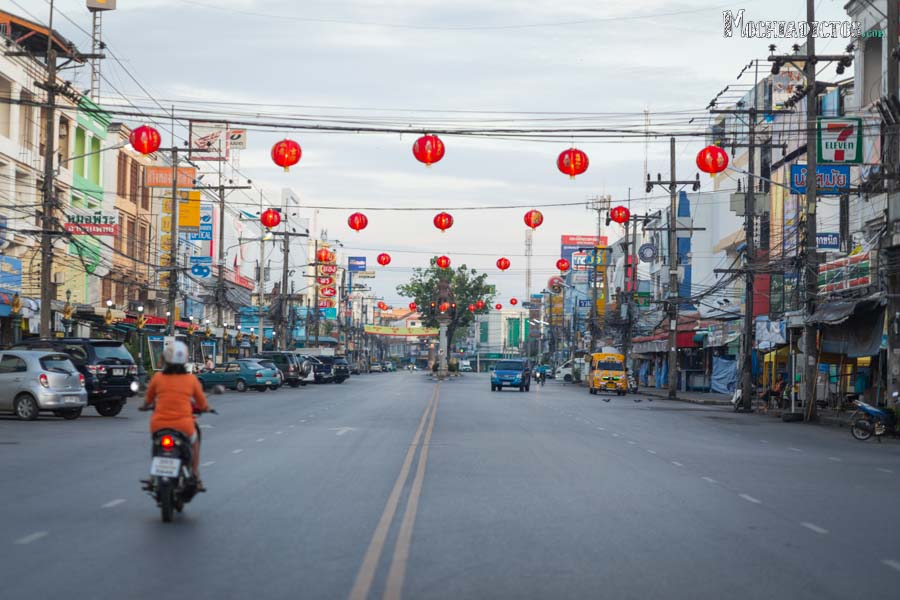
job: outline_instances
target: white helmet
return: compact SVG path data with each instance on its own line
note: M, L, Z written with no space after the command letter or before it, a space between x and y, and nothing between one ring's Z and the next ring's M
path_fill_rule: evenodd
M163 351L163 358L168 365L184 365L188 360L188 348L183 342L175 341L165 347Z

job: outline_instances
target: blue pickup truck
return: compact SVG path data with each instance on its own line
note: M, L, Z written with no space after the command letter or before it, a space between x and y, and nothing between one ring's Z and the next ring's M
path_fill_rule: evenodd
M518 388L520 392L530 391L531 375L531 371L530 362L526 359L507 359L500 361L491 368L491 391L499 391L504 387L513 387Z
M198 378L205 389L210 389L214 386L221 385L228 389L244 392L251 386L259 391L265 391L272 386L277 386L279 382L278 375L276 370L265 367L255 360L251 359L240 359L216 366L214 370L198 374Z

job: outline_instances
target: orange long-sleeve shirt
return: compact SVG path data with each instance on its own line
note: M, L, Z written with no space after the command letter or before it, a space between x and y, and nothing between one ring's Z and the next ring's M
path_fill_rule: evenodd
M209 407L200 382L194 374L165 374L159 373L152 377L145 394L145 407L155 403L155 409L150 420L150 428L152 433L162 429L174 429L192 437L195 431L193 415L193 406L202 411L208 410Z

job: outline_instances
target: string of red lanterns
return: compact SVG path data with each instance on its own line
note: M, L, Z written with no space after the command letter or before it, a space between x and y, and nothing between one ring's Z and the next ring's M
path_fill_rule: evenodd
M543 222L543 215L539 210L533 209L525 213L524 218L525 224L533 230L540 226Z
M144 155L150 154L158 150L161 144L161 137L158 131L154 128L147 125L142 125L132 130L129 140L133 148L138 152Z
M469 304L468 306L468 310L471 312L475 312L476 308L476 305L474 304Z
M724 171L727 167L729 163L729 159L727 154L724 149L714 145L710 145L702 149L698 154L696 158L697 167L702 171L711 175Z
M433 220L434 226L438 229L443 233L453 225L454 221L453 216L446 212L440 212L435 216Z
M485 302L482 300L477 300L475 304L477 309L483 309L485 305Z
M376 259L378 263L382 266L387 266L391 261L391 256L386 253L380 253Z
M289 171L290 167L298 163L302 155L302 151L300 145L296 142L290 139L284 139L273 145L271 152L271 157L274 163L279 166L284 168L285 172Z
M320 248L316 253L316 258L318 262L322 263L326 263L330 262L331 252L326 248Z
M260 216L260 221L263 226L269 229L276 227L280 224L282 219L280 211L271 208L264 211Z
M358 232L367 227L368 223L368 219L365 214L358 212L354 212L348 219L348 224L350 228Z
M557 159L557 167L564 174L569 175L570 179L574 179L578 175L582 174L588 169L589 161L587 155L582 151L573 147L562 152Z
M499 270L503 271L507 270L510 266L510 260L504 257L500 257L496 262L496 265Z
M502 304L498 303L494 305L496 310L501 310L502 308Z
M410 310L414 311L417 310L417 304L414 302L410 302L408 306Z
M414 143L412 148L414 157L428 167L442 159L445 153L445 148L443 143L438 136L429 134L417 139Z

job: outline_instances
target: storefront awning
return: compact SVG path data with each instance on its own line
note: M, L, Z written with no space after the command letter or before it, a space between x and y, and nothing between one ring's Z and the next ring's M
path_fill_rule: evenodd
M840 354L851 358L877 355L880 350L884 325L886 297L882 291L867 297L835 301L821 304L806 322L820 326L822 333L822 341L821 352L831 354Z

